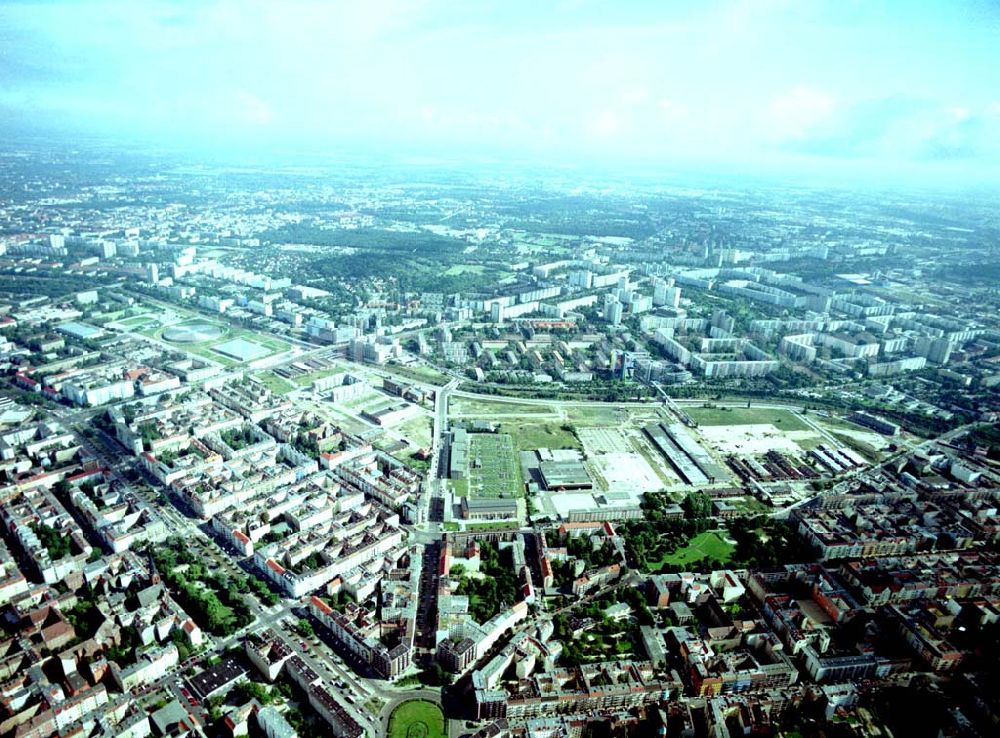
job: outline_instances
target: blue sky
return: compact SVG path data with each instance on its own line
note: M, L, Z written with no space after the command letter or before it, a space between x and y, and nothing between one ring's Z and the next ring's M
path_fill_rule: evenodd
M1000 2L986 1L771 0L641 1L401 0L168 1L164 0L0 0L0 120L19 132L46 129L138 136L170 143L338 146L439 154L450 151L557 161L592 160L627 163L838 167L856 171L886 169L932 176L945 173L996 180L1000 171Z

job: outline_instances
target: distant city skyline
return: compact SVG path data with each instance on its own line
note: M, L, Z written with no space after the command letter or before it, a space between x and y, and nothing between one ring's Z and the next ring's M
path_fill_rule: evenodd
M804 169L1000 181L1000 6L990 2L790 2L769 0L693 3L565 1L540 8L525 2L470 3L397 0L367 3L317 2L80 2L53 0L0 4L0 118L7 135L49 132L212 148L304 146L398 151L411 155L471 154L553 162Z

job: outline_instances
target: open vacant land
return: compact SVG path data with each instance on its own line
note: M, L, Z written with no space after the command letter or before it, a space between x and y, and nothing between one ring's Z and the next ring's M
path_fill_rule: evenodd
M280 395L286 394L295 390L297 388L292 383L270 371L266 371L255 375L255 378L260 381L274 393Z
M771 450L794 453L800 450L798 443L783 430L769 423L747 425L708 425L701 428L701 434L721 454L753 455L762 455Z
M631 452L632 448L623 432L616 428L599 427L595 428L577 428L577 435L583 444L588 455L594 455Z
M449 377L434 368L418 364L412 364L408 366L404 366L396 364L389 364L379 367L380 371L405 379L432 385L443 385L448 382Z
M629 420L629 411L611 406L596 405L592 406L584 406L574 405L564 407L564 416L569 424L581 426L591 426L620 427Z
M345 371L344 367L338 364L333 366L318 370L314 372L300 374L294 377L293 382L300 387L309 387L316 381L322 379L341 373Z
M425 448L431 446L432 436L432 422L429 416L423 415L419 415L404 422L396 428L396 432L403 436L413 445L419 448Z
M751 408L741 407L687 407L683 409L701 426L772 424L785 431L794 430L808 430L809 426L791 409L773 408Z
M581 448L581 444L573 432L557 422L551 422L503 420L500 424L500 431L512 435L518 450L530 450L542 448L558 449L563 448Z
M526 414L538 415L545 414L554 414L553 410L545 405L537 404L503 402L486 399L473 399L465 397L452 397L449 402L449 414L453 417L466 417L487 418L491 416L504 415L522 416Z

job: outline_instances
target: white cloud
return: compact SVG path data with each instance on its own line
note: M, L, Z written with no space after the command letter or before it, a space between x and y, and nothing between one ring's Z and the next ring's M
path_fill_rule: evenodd
M617 136L624 132L626 120L622 114L613 110L603 110L590 117L587 127L588 132L597 137L606 139Z
M241 120L253 125L268 125L274 120L274 113L271 107L256 95L245 91L241 91L237 93L238 107L238 115Z
M768 160L777 152L829 157L919 156L929 148L945 156L985 147L1000 114L995 85L1000 59L982 30L934 24L935 13L914 13L903 29L861 4L833 0L719 0L706 4L567 2L559 9L526 0L484 4L429 0L209 0L193 2L109 0L6 3L0 0L0 39L5 56L0 71L0 106L13 110L12 100L32 100L37 109L58 111L60 119L111 131L147 128L159 135L190 132L273 134L297 140L357 140L447 147L456 140L488 150L499 147L574 155L596 152L669 160L677 152L725 161L741 156ZM102 116L97 107L116 111Z
M767 107L763 121L766 128L766 135L777 141L803 138L814 133L831 121L837 109L836 99L825 91L804 87L797 87L774 98Z

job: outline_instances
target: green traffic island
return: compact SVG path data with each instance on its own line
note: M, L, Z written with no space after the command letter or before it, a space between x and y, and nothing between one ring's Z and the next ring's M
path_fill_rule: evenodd
M387 734L388 738L446 738L447 734L444 715L440 707L431 701L418 699L403 702L394 709L390 717Z

